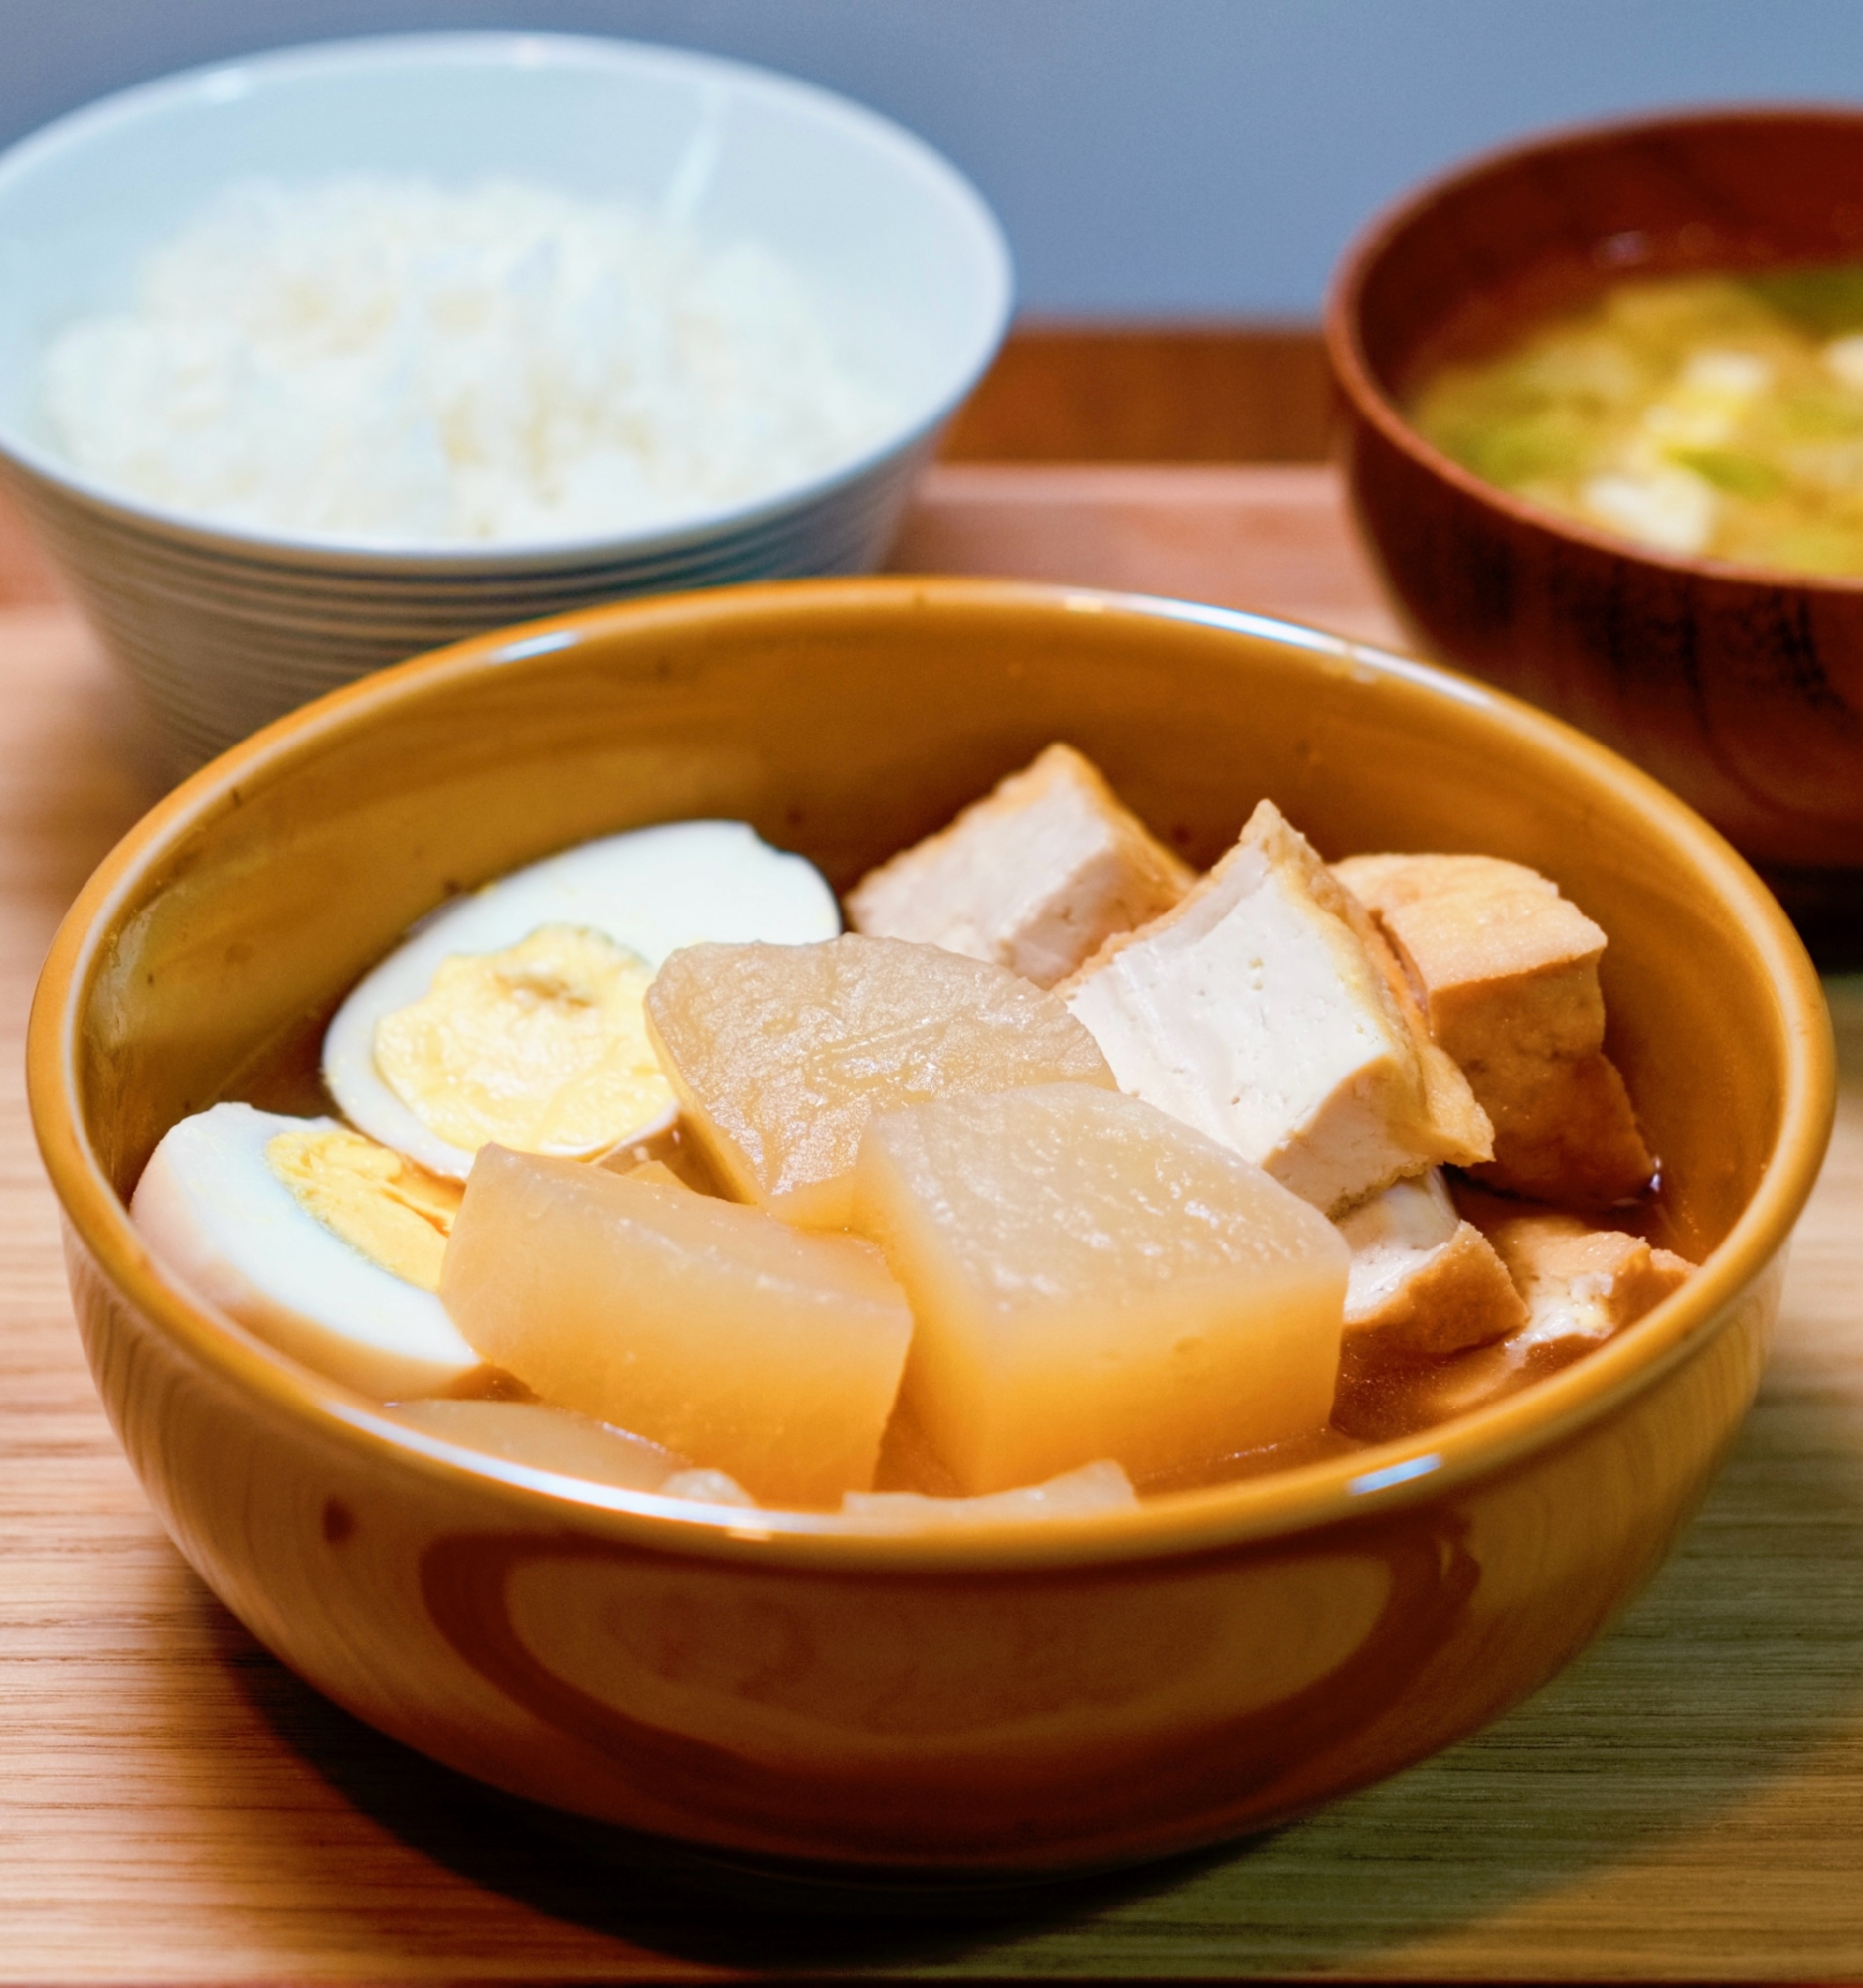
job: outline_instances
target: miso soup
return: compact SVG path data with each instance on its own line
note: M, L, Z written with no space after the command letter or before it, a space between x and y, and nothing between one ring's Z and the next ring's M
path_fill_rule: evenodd
M1584 310L1543 324L1499 356L1445 367L1426 382L1408 412L1424 435L1475 475L1556 512L1659 550L1807 573L1863 575L1863 262L1752 274L1629 279Z

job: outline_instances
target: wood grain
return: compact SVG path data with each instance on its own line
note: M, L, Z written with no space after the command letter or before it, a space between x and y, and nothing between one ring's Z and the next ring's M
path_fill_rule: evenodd
M41 551L4 480L0 478L0 606L50 604L62 598L62 587L45 554Z
M1321 460L1327 454L1331 389L1318 331L1303 326L1178 325L1143 326L1022 323L1013 329L994 365L951 425L943 451L948 460L1178 462Z
M596 1862L517 1811L381 1740L301 1687L205 1593L150 1515L97 1408L69 1319L52 1202L31 1147L18 1069L29 986L57 918L88 869L146 802L118 724L119 701L89 642L63 610L0 613L0 1981L108 1983L668 1978L782 1966L924 1976L1343 1975L1386 1978L1858 1978L1863 1959L1863 979L1830 983L1845 1071L1836 1144L1797 1242L1776 1355L1760 1402L1705 1510L1658 1580L1611 1635L1531 1704L1452 1752L1266 1840L1033 1901L991 1922L931 1924L834 1916L803 1925L694 1892L652 1869ZM906 546L988 565L1025 560L1072 581L1163 586L1371 630L1378 606L1325 472L1040 474L958 468L932 478Z
M1338 478L1323 465L1072 466L950 464L930 474L897 546L894 562L901 570L1014 576L1163 594L1282 615L1371 641L1397 642L1400 633L1351 528Z

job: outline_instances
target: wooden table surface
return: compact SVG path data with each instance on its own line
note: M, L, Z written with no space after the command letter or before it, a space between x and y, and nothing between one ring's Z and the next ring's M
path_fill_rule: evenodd
M57 919L89 869L146 803L117 729L118 701L87 638L66 610L51 605L0 610L0 1980L59 1983L641 1977L774 1966L932 1974L1863 1978L1863 980L1832 983L1845 1082L1835 1147L1797 1242L1776 1354L1759 1405L1715 1493L1667 1569L1614 1632L1529 1706L1444 1756L1272 1837L1058 1898L989 1925L782 1924L747 1907L698 1903L565 1848L502 1803L386 1741L318 1699L254 1644L190 1574L148 1512L94 1398L68 1311L53 1205L26 1127L19 1048L32 981ZM1367 636L1390 631L1324 469L1041 470L956 467L934 472L901 550L901 563L1146 587L1290 613Z

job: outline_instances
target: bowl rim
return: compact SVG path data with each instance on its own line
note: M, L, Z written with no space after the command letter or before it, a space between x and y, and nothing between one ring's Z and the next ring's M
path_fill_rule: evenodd
M100 863L60 925L35 994L27 1035L27 1092L40 1150L67 1224L111 1283L178 1352L279 1418L341 1430L383 1459L499 1500L509 1521L684 1555L737 1557L831 1570L1039 1570L1192 1554L1388 1516L1559 1444L1623 1405L1729 1323L1737 1302L1778 1259L1819 1172L1835 1109L1835 1058L1831 1025L1815 970L1780 909L1742 858L1681 800L1601 745L1520 701L1440 667L1263 615L1142 595L1006 580L894 578L786 581L611 604L474 638L381 672L288 715L216 759L155 805ZM1585 1358L1507 1399L1416 1436L1256 1478L1147 1498L1137 1508L1087 1516L910 1530L822 1515L707 1506L599 1486L493 1458L416 1431L361 1396L274 1351L172 1283L146 1250L83 1131L75 1058L79 1018L121 909L193 827L386 709L418 703L461 679L607 637L617 625L653 635L734 619L925 611L944 602L957 609L1167 620L1234 632L1304 654L1317 671L1396 682L1413 694L1474 708L1585 782L1609 784L1728 904L1775 987L1784 1045L1778 1137L1758 1190L1723 1241L1683 1289Z
M1427 439L1408 419L1371 365L1362 334L1364 292L1379 261L1403 234L1444 199L1498 172L1535 161L1710 125L1761 125L1785 121L1850 127L1863 139L1863 105L1783 102L1679 107L1658 112L1561 123L1475 153L1431 176L1375 211L1351 237L1331 276L1322 314L1322 336L1337 389L1356 414L1393 447L1476 505L1499 513L1516 526L1534 528L1611 558L1655 566L1693 579L1778 590L1804 589L1849 599L1863 592L1863 575L1816 574L1664 550L1567 516L1475 475ZM1615 274L1633 278L1636 266L1627 264Z
M15 182L56 166L99 137L189 103L210 104L305 78L336 78L407 67L599 71L664 77L730 88L798 111L890 155L960 216L976 249L981 275L981 334L930 403L902 413L880 437L840 463L762 495L694 511L642 530L487 541L390 540L220 521L136 495L86 473L10 423L0 421L0 465L136 531L243 561L378 577L514 577L564 566L601 568L707 547L834 498L920 446L947 421L987 369L1005 334L1016 304L1013 259L1002 225L972 180L936 148L891 117L823 85L739 58L627 37L521 30L444 30L343 37L281 45L181 70L125 87L59 116L0 151L0 204Z

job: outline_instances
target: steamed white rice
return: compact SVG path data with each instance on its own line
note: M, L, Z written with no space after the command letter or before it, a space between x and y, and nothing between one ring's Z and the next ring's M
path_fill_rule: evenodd
M512 181L453 191L418 181L362 175L309 184L247 183L234 187L144 265L133 311L75 323L48 350L43 393L49 422L77 467L130 493L225 523L400 542L521 541L668 527L712 508L755 499L847 462L885 432L895 411L835 350L820 308L793 270L755 245L707 249L688 234L638 214Z

